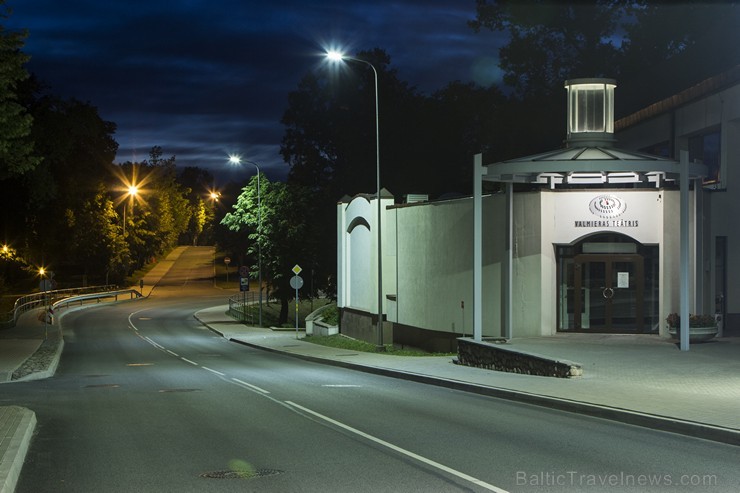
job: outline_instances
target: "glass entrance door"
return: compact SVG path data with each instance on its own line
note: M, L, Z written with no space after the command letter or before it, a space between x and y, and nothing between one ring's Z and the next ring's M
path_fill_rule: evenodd
M569 290L573 298L573 330L601 332L644 332L644 258L640 255L602 255L580 254L573 258L572 273L573 291Z

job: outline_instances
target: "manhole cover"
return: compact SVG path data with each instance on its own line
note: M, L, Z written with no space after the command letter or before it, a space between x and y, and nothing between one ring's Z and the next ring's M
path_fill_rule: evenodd
M200 477L210 479L250 479L277 475L283 473L284 471L273 469L257 469L255 470L250 470L240 471L228 470L208 472L201 474Z

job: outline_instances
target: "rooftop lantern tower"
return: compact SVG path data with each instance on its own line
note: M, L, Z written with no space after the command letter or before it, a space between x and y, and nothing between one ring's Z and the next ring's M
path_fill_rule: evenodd
M615 143L614 132L614 90L616 86L616 81L612 79L593 78L571 79L564 83L568 94L567 141L567 147L611 147Z

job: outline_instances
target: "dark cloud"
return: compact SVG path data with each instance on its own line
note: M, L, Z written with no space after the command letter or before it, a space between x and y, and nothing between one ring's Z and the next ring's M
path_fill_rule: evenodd
M166 155L176 154L178 165L206 167L215 172L224 169L228 153L233 151L260 163L271 176L282 177L288 171L278 152L283 129L279 122L287 104L287 94L296 88L301 76L319 65L323 47L344 45L349 53L378 47L388 51L400 77L424 92L436 91L452 80L475 81L486 84L496 81L499 38L493 32L474 33L465 23L474 17L475 0L335 1L142 0L103 2L99 0L7 0L13 12L6 26L11 29L28 28L29 34L24 51L32 57L28 68L51 86L54 93L87 101L97 106L102 117L118 124L119 161L144 159L153 145L161 145Z

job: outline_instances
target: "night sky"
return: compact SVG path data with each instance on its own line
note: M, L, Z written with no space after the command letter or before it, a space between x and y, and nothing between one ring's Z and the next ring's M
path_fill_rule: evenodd
M165 157L175 154L178 166L198 166L229 178L228 153L235 153L257 162L272 179L284 178L288 170L278 151L284 128L279 122L287 106L287 94L296 89L302 76L324 63L323 49L344 47L348 54L377 47L386 50L400 78L428 94L454 80L473 81L486 86L499 81L500 72L496 66L502 35L487 31L476 34L466 23L475 17L475 0L263 0L6 0L13 11L5 27L10 30L25 28L30 32L23 52L32 57L27 68L49 86L51 93L67 98L73 97L96 106L102 118L119 126L114 137L120 145L116 162L145 160L152 146L161 145Z

